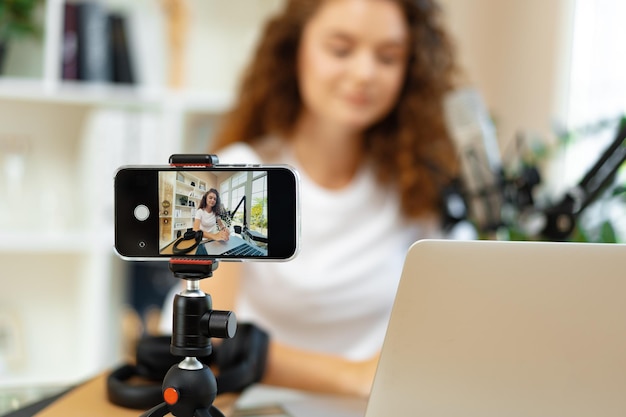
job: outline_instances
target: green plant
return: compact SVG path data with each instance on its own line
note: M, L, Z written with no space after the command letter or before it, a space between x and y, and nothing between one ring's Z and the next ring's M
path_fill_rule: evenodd
M36 16L36 10L39 5L43 4L43 0L0 0L0 43L4 43L13 38L35 36L40 36L42 30L41 25Z
M267 228L267 219L264 215L264 207L267 202L267 197L263 198L255 198L254 203L251 208L251 225L258 229L263 230Z
M620 167L610 181L598 191L597 195L582 212L576 216L574 228L567 240L577 242L612 243L623 243L626 235L626 223L622 219L626 218L626 163L622 163ZM615 129L615 119L606 119L574 131L563 132L558 138L557 147L563 149L575 145L579 139L592 137L600 132ZM515 213L498 232L498 238L505 240L543 240L543 237L535 234L529 234L519 223L521 213ZM546 159L557 153L555 149L549 150L530 146L531 159L538 162ZM621 142L620 148L614 153L622 156L626 142L623 138L619 138ZM626 125L626 117L621 117L618 121L618 127Z

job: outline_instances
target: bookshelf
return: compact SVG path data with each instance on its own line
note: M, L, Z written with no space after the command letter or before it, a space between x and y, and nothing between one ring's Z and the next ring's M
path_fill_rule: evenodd
M161 0L103 0L99 2L106 9L126 16L130 52L136 69L135 84L64 80L61 73L62 33L65 1L45 0L40 12L44 37L39 41L19 41L11 46L4 75L0 75L0 261L3 279L0 294L0 315L21 331L10 334L12 346L24 347L6 363L0 363L0 388L68 385L84 380L120 361L123 355L122 318L127 263L119 259L113 251L113 175L119 166L133 164L166 164L171 153L203 152L222 113L230 106L239 74L253 46L264 19L280 6L283 0L186 0L187 24L181 58L182 81L174 86L168 77L171 52L166 40L167 28ZM210 179L197 178L196 187L173 181L172 192L196 201L203 180L210 189ZM192 215L187 217L188 205L184 215L186 227Z
M195 184L194 180L185 175L181 174L181 178L177 178L176 183L174 199L174 218L172 223L173 233L182 232L193 226L193 219L196 211L200 204L203 192Z
M203 195L211 188L217 188L217 178L214 174L208 173L199 173L179 172L177 173L170 173L161 176L159 184L160 190L160 195L162 196L160 216L161 229L160 240L159 244L161 248L165 247L178 237L184 234L185 230L193 226L194 218L196 211L199 207Z

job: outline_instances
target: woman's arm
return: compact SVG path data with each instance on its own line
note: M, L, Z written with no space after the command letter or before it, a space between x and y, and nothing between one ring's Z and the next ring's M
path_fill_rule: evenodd
M226 228L220 217L216 215L216 223L218 227L218 232L216 235L219 237L215 240L219 240L228 241L230 236L230 229Z
M378 355L363 361L350 361L340 357L294 348L274 341L270 340L270 344L265 372L262 382L267 384L311 391L362 396L369 395L378 361ZM213 277L201 281L202 290L206 293L211 295L214 309L234 311L237 294L239 289L241 272L241 263L221 262Z
M262 382L268 384L288 387L297 389L328 393L366 397L370 392L377 366L379 355L363 361L352 361L322 353L310 352L271 342L268 355L267 367Z
M200 223L201 225L201 220L199 218L195 218L194 220L193 227L192 227L194 231L198 231L201 230Z
M227 231L222 230L217 233L210 233L206 231L202 231L204 239L205 238L211 240L228 240L229 234ZM194 231L200 231L201 229L200 225L201 221L200 219L195 219L192 227Z

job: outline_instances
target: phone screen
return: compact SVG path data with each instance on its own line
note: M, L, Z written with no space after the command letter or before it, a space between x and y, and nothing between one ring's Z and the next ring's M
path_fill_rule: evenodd
M159 203L161 207L159 217L159 249L161 254L169 255L178 254L210 256L225 256L262 257L268 254L269 219L268 192L268 172L263 170L246 171L181 171L159 172ZM189 228L202 234L187 233L189 239L184 238Z
M247 259L288 260L297 252L298 234L297 174L290 168L283 166L259 166L220 166L209 168L143 167L125 167L120 169L115 178L115 231L116 249L122 257L139 258L168 258L173 256L206 257L218 259Z

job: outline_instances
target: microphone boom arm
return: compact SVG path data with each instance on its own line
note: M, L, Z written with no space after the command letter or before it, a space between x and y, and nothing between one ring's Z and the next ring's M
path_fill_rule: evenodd
M626 116L620 120L618 132L615 139L604 152L598 160L583 177L579 183L567 192L563 199L557 204L545 210L546 217L546 225L542 233L546 237L557 240L565 240L574 229L577 217L597 198L600 193L614 178L617 171L626 158Z

